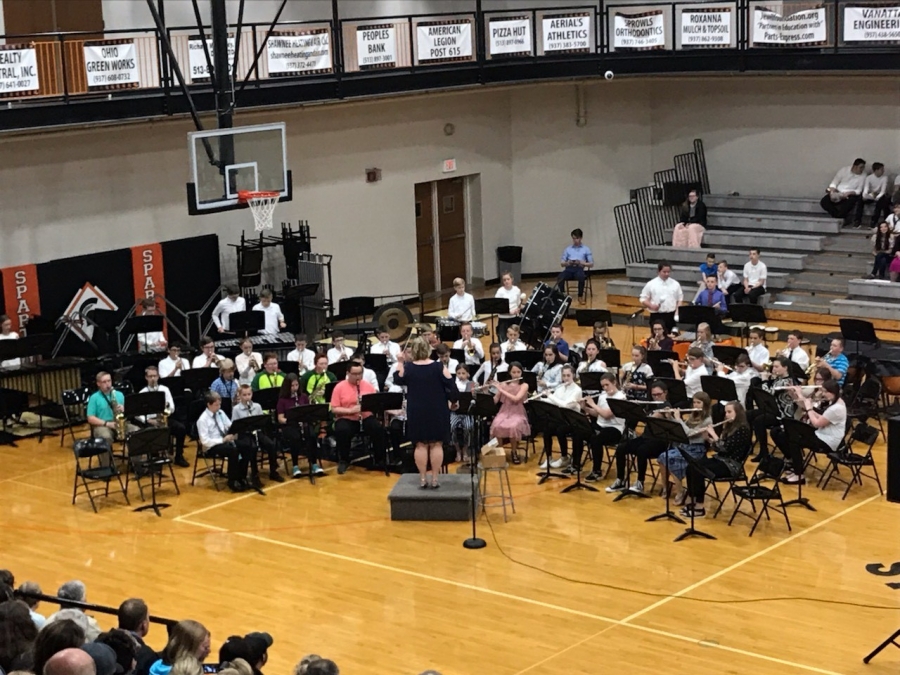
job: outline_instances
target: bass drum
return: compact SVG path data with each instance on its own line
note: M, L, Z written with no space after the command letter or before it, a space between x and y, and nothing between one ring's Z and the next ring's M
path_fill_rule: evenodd
M403 303L391 303L378 308L373 316L373 322L381 327L385 327L390 335L390 339L395 342L399 342L406 339L412 333L413 315Z

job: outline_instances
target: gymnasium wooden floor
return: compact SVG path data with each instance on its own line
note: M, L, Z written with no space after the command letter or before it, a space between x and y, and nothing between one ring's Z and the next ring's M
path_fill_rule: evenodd
M346 674L413 675L431 667L446 675L593 674L604 672L710 674L793 673L896 673L900 667L900 650L888 649L867 667L860 659L900 625L900 592L885 585L894 579L868 574L866 564L900 561L900 506L887 503L870 480L843 501L836 486L825 492L811 486L805 491L818 511L791 508L792 533L778 519L763 524L751 539L746 518L727 526L730 507L717 519L699 520L699 527L719 538L672 543L682 525L644 520L662 510L660 498L616 503L605 492L558 494L567 480L537 486L535 459L510 471L518 513L505 524L497 511L477 523L488 548L472 552L461 547L470 530L468 524L391 522L386 497L396 478L354 469L341 478L331 471L313 487L304 480L270 486L266 495L217 493L206 483L190 486L188 469L178 472L183 495L165 494L172 505L161 517L131 511L118 496L102 502L99 515L92 512L86 497L71 507L72 451L55 437L1 448L3 472L0 482L0 566L14 570L18 582L33 578L48 592L72 577L87 583L89 601L116 606L125 597L142 596L156 615L199 620L212 630L215 651L228 635L266 629L276 638L265 675L286 674L306 652L332 657ZM148 641L159 648L166 641L163 629L154 625ZM613 334L618 345L628 344L631 331L617 327ZM878 463L884 479L884 443L878 446ZM112 626L110 617L98 616L101 626Z

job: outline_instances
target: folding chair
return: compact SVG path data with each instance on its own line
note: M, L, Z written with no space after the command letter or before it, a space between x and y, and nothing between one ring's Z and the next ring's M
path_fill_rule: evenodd
M110 483L113 479L117 480L126 502L130 506L126 488L122 481L120 472L115 463L110 444L105 439L95 438L87 438L76 441L73 449L76 463L73 490L72 504L74 505L79 491L79 480L83 489L82 493L87 494L95 513L98 512L92 493L90 484L105 483L105 497L109 496ZM96 458L97 464L93 464Z
M159 509L168 508L169 504L156 502L156 490L166 481L172 482L178 495L180 491L175 478L172 459L170 455L170 432L168 427L151 427L135 432L129 436L126 444L130 471L126 473L125 488L127 493L131 473L139 488L140 498L144 501L143 485L140 479L150 476L151 505L138 507L135 511L151 509L160 517ZM165 477L167 467L169 476Z
M851 403L847 404L847 418L862 424L866 424L871 417L876 419L881 433L886 438L882 420L879 414L879 402L881 398L882 390L881 382L876 377L867 377L862 383Z
M752 514L741 511L741 507L744 501L749 501L755 510L757 501L761 505L748 536L752 536L763 515L770 521L770 509L784 516L789 533L791 529L786 506L780 490L779 480L785 464L779 459L774 458L770 455L761 461L757 470L746 486L733 486L733 494L739 499L728 523L729 527L738 514L753 518ZM771 487L762 484L763 479L773 481ZM777 501L778 506L770 506L771 501Z
M745 469L742 464L740 476L706 478L706 490L712 487L714 494L709 497L718 503L718 505L712 517L716 518L721 511L727 498L731 495L737 506L738 500L735 491L735 487L746 487L750 484ZM720 497L718 486L719 484L728 485L727 491ZM744 482L743 486L736 485ZM751 504L755 512L755 505Z
M86 423L85 409L92 390L88 387L81 387L78 388L61 391L61 405L65 421L65 425L60 428L60 448L64 445L67 429L74 443L78 440L72 427Z
M846 498L854 482L862 484L862 477L874 478L882 495L883 491L875 462L872 453L873 446L877 442L879 431L873 427L864 423L856 426L853 430L846 448L842 448L828 455L830 463L826 470L821 488L825 489L829 481L833 478L847 486L842 496L842 500ZM851 474L848 481L838 476L838 471L841 466L847 467ZM853 452L853 448L856 443L867 446L865 454ZM863 473L863 467L872 467L872 474Z

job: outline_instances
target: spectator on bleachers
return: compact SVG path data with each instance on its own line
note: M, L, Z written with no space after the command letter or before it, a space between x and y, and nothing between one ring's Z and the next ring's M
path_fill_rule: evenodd
M15 599L13 588L5 584L0 583L0 603L8 601L11 601Z
M760 249L751 247L749 254L749 261L744 265L743 272L742 286L733 294L732 301L736 303L742 303L746 300L751 304L758 304L759 298L766 292L767 266L760 259Z
M4 569L0 569L0 584L6 585L10 588L15 588L15 579L13 573L9 570Z
M872 163L872 173L866 177L863 188L862 199L863 206L868 203L874 203L874 210L871 223L872 228L876 227L889 212L891 202L890 197L887 192L887 177L884 172L884 167L883 163L877 162Z
M335 662L329 659L319 659L319 660L311 662L307 668L306 675L339 675L340 672L338 667Z
M106 644L96 642L84 644L81 649L89 655L95 663L96 675L117 675L118 671L118 666L116 654L112 647Z
M702 240L707 222L707 210L705 204L701 201L697 190L690 190L686 200L682 205L679 217L679 222L675 225L672 243L673 247L685 247L698 248L702 246Z
M303 657L296 665L293 671L293 675L306 675L309 666L312 662L321 660L323 658L316 654L310 654Z
M698 290L693 301L693 305L713 307L717 314L724 315L727 309L727 301L722 291L718 289L717 285L718 277L714 274L706 277L706 281L705 288Z
M108 646L115 652L116 661L119 667L117 670L117 675L131 675L135 670L137 663L138 646L131 634L124 630L120 629L112 629L112 630L102 633L95 642Z
M79 648L66 648L53 655L46 663L42 671L36 671L42 675L98 675L93 658L86 652Z
M891 260L889 267L889 274L891 282L896 282L900 277L900 236L896 236L890 252Z
M865 160L861 158L856 158L851 166L841 168L837 173L829 185L824 196L820 202L821 207L833 217L843 219L843 225L847 226L852 222L859 228L862 215L862 195L865 183L865 177L864 172L866 164Z
M211 636L208 630L200 623L192 620L183 620L172 626L167 643L157 661L153 663L149 671L150 675L170 675L174 664L181 658L191 657L202 663L209 654Z
M886 221L882 221L879 226L878 230L871 238L873 242L873 252L874 260L872 270L866 279L885 279L887 275L887 270L891 260L891 252L893 245L893 236L889 225Z
M885 220L888 224L893 235L900 234L900 202L892 204L892 213L886 216Z
M274 643L270 634L259 632L254 632L243 637L231 635L221 647L219 653L219 662L233 662L237 659L244 659L252 669L253 675L262 675L261 669L267 662L267 650Z
M94 618L87 615L80 609L63 601L67 600L80 603L86 603L86 589L84 583L78 580L73 580L63 584L57 592L57 597L61 600L60 605L61 609L47 618L47 624L63 619L70 619L74 621L84 630L86 641L92 642L102 631Z
M46 618L35 610L41 601L28 596L42 594L41 588L36 582L26 581L21 584L18 588L18 593L23 594L21 600L29 607L30 615L37 628L40 630L46 624Z
M34 657L34 644L39 631L31 619L28 607L24 602L15 600L0 603L0 668L4 672L9 673L15 670L32 670Z
M237 658L230 661L220 663L220 669L216 675L253 675L253 671L250 665L243 658Z
M740 289L742 284L740 278L736 273L729 269L727 260L721 260L717 266L717 286L730 303L732 294Z
M195 658L190 656L186 656L178 659L171 668L170 675L203 675L203 664Z
M64 650L72 648L76 649L81 647L85 642L85 632L76 622L69 619L62 619L52 623L50 623L40 630L35 641L34 652L34 673L43 673L45 665L53 655Z
M149 608L143 600L136 598L132 598L124 601L118 608L118 627L129 635L137 648L135 675L147 675L151 666L160 656L145 643L144 639L149 632L150 627L149 616Z
M718 270L718 265L717 265L714 253L707 253L706 258L706 262L699 265L700 277L699 282L699 286L701 290L706 286L706 278L710 276L717 276Z

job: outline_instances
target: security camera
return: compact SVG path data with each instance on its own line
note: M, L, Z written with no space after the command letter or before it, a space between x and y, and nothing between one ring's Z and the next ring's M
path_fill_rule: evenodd
M610 81L614 79L615 75L613 71L609 70L607 70L604 74L604 78L608 81Z

